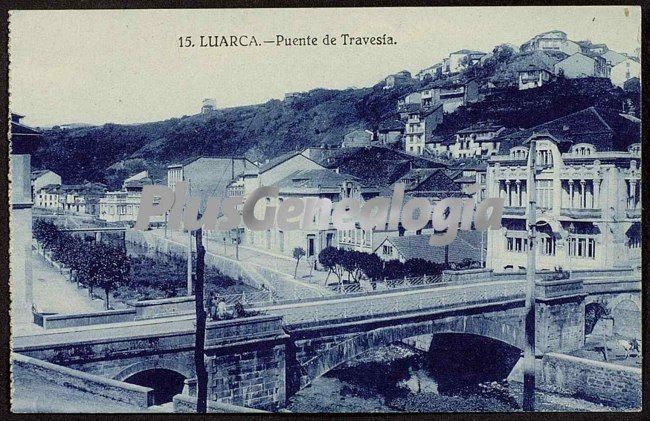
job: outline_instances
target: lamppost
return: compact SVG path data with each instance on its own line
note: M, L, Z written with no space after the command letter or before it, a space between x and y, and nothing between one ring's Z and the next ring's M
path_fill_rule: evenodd
M523 389L523 402L522 406L524 411L534 411L535 407L535 288L536 266L536 176L536 140L534 137L530 139L530 147L528 165L528 212L527 225L529 232L528 242L526 287L525 312L524 326L525 332L523 371L524 382Z

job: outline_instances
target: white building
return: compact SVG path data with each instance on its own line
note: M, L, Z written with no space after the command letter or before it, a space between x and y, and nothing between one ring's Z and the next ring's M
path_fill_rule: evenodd
M541 51L558 51L570 55L577 53L582 52L582 48L579 44L568 39L566 33L562 31L554 30L537 35L525 43L521 45L520 50L522 52Z
M641 65L638 60L626 57L625 59L619 62L612 67L610 73L610 78L613 84L620 87L623 87L625 82L630 79L635 77L640 79L641 73Z
M48 185L61 185L62 181L61 176L50 170L42 170L32 171L31 176L31 190L33 199L36 199L36 193L42 188Z
M417 155L422 155L425 151L427 140L432 137L432 133L443 120L443 104L439 102L429 107L418 107L409 113L405 123L404 136L404 148L407 153Z
M591 108L587 109L509 136L502 142L500 154L490 158L487 176L488 197L504 197L505 207L501 230L489 230L488 241L487 266L497 271L522 269L526 267L528 245L527 216L528 168L528 152L531 139L536 139L537 188L537 220L538 232L537 265L540 270L552 270L557 266L567 269L603 269L619 267L639 267L641 254L641 184L640 121L615 110Z
M471 66L480 63L482 57L487 54L483 52L465 49L461 49L463 50L456 51L449 54L449 61L448 59L450 73L456 73L466 69Z
M490 156L498 152L499 148L499 140L498 136L505 130L505 127L495 124L483 122L471 126L456 132L455 137L455 142L448 146L448 155L456 159L461 158L474 158Z

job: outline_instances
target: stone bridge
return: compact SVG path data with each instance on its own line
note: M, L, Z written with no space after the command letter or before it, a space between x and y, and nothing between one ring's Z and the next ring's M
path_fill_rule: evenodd
M522 349L522 316L525 282L517 279L491 281L469 284L440 284L408 290L392 291L283 303L256 308L262 315L208 323L205 359L209 375L209 398L221 402L263 409L275 409L284 405L287 396L341 364L371 349L397 342L407 342L426 350L434 335L441 333L480 335ZM60 329L39 335L15 337L13 351L57 364L122 381L132 381L143 373L175 372L185 379L185 387L192 393L194 373L194 317L188 314L163 318ZM640 296L641 281L637 276L606 283L602 278L537 281L536 345L539 355L552 351L567 352L581 347L584 342L585 304L606 296L612 304L621 297Z

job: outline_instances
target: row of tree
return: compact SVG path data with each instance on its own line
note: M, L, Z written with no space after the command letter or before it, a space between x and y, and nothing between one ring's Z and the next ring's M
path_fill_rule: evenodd
M52 258L66 267L70 270L70 279L89 288L91 295L95 287L103 289L105 294L105 307L109 310L109 297L111 292L116 290L120 286L128 284L130 280L130 260L124 250L104 243L86 240L61 231L54 223L42 220L35 220L33 228L33 235L41 247L52 253Z
M449 269L449 265L432 262L420 258L410 259L405 262L397 260L383 261L375 254L367 253L351 250L340 249L328 246L319 253L318 260L328 272L327 282L331 273L335 275L339 283L348 282L358 282L362 280L367 280L374 283L394 279L401 279L407 277L433 276L441 274L443 270Z

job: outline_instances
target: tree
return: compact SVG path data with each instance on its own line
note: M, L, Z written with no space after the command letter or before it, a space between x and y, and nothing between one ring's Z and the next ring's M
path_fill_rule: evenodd
M293 258L296 259L296 264L294 272L294 278L298 277L297 276L297 273L299 262L302 257L306 255L306 254L305 250L301 247L297 247L293 249Z
M338 282L340 285L341 283L344 270L341 264L341 257L343 250L330 246L323 249L319 254L319 261L329 272L325 282L327 283L327 280L330 274L333 273L337 276Z
M126 284L129 282L130 263L128 258L123 250L100 243L95 243L93 247L95 255L95 264L97 271L90 276L94 285L103 289L105 293L105 306L107 310L110 308L109 298L110 292L115 290L118 286Z
M361 264L361 269L366 278L373 282L377 282L382 277L383 269L383 261L375 254L366 253L362 253L360 264Z
M389 280L404 278L407 274L406 269L404 264L398 260L395 259L385 262L384 267L384 279Z

